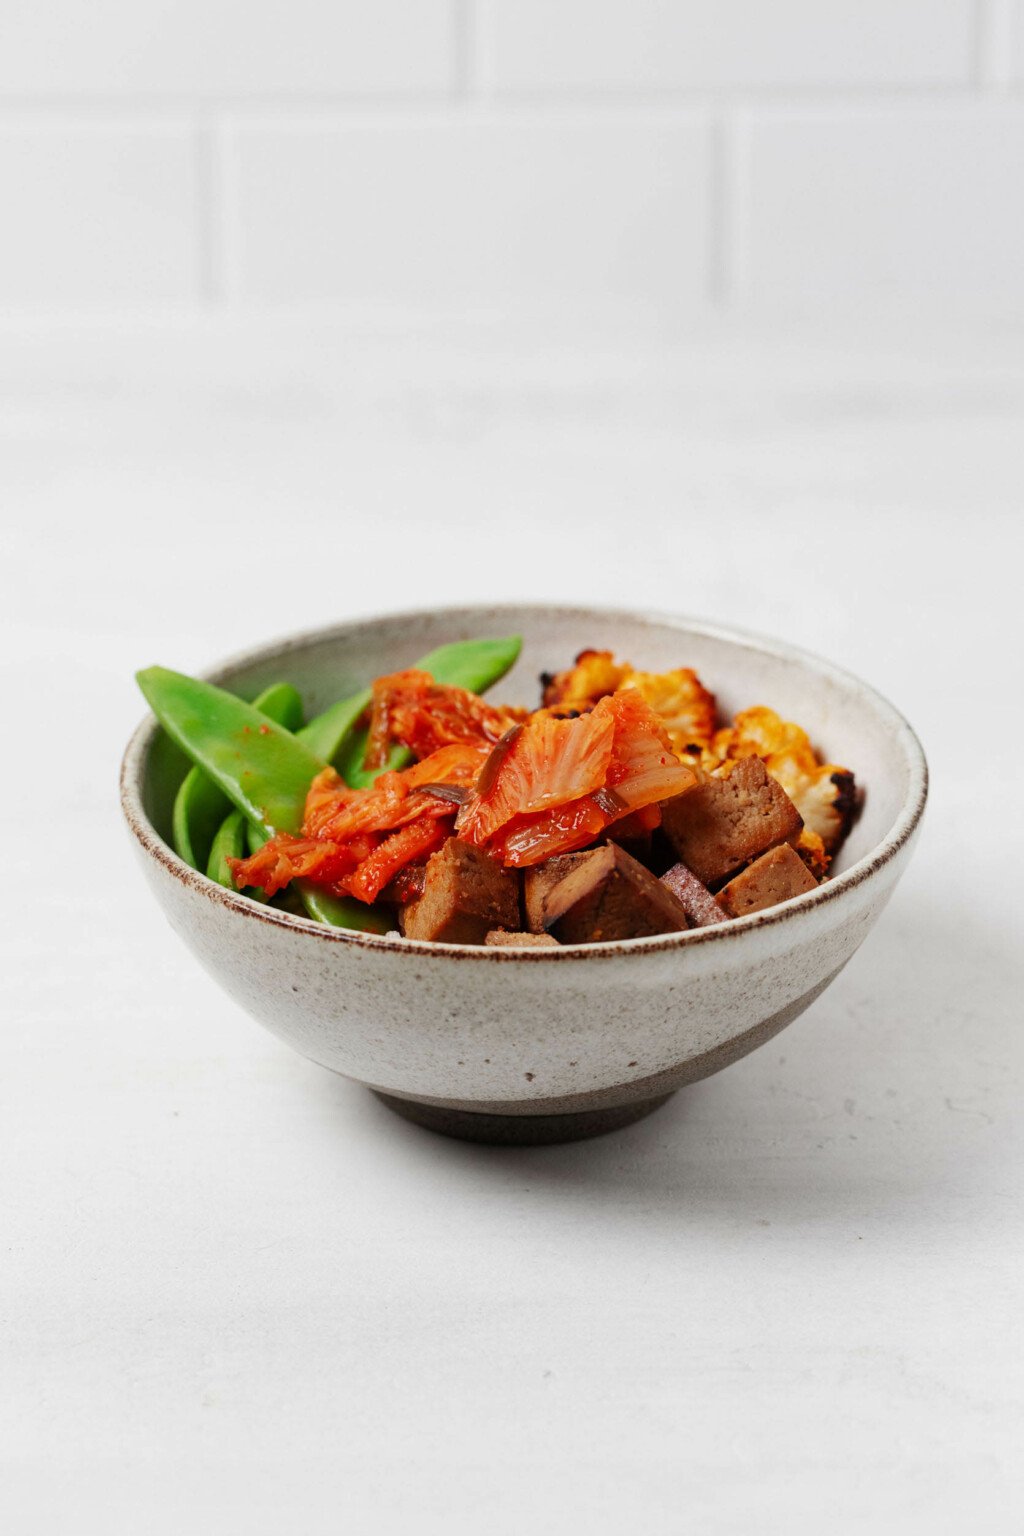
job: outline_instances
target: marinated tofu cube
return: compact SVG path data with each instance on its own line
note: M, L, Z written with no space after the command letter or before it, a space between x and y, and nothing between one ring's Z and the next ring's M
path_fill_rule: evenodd
M421 897L424 891L426 871L426 861L409 864L402 868L388 883L380 893L380 900L394 905L404 905Z
M603 835L603 841L612 842L624 847L626 851L646 865L651 858L653 829L651 825L651 819L645 812L627 815L609 825Z
M406 938L452 943L483 944L489 932L499 928L517 929L520 925L518 876L481 849L452 837L427 862L422 896L402 908L399 915L402 931Z
M685 865L680 863L661 876L661 881L681 903L692 926L697 927L709 926L725 921L726 914L707 888Z
M817 887L818 883L796 851L789 844L782 844L765 853L739 874L718 893L717 902L729 917L735 918L766 909Z
M690 791L662 804L662 829L680 861L706 886L714 889L745 864L771 848L798 838L803 824L798 811L780 785L770 777L760 759L752 755L737 761L727 776L714 775Z
M594 875L588 871L596 858L600 870L607 866L607 848L601 848L557 856L524 871L524 906L527 928L534 933L544 932L578 900L592 888Z
M559 947L558 942L553 936L547 933L537 933L517 931L510 931L498 929L488 933L484 941L487 946L500 947Z
M686 912L675 896L642 865L616 844L609 844L582 855L568 855L548 862L564 866L559 870L544 869L552 883L545 886L535 881L528 912L532 906L530 926L544 918L559 943L580 944L612 941L687 930Z

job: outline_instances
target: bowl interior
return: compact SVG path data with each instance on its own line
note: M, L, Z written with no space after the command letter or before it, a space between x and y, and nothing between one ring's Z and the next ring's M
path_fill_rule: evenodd
M274 680L287 679L300 688L309 715L365 685L373 676L410 665L418 656L440 644L459 639L520 633L525 643L516 668L495 688L495 696L513 704L536 705L540 672L564 669L582 648L610 649L644 670L692 666L717 697L723 720L749 705L765 704L802 725L829 760L852 770L864 792L863 809L833 869L840 874L868 854L891 833L923 769L919 746L902 717L870 688L827 663L785 646L690 621L601 610L508 607L435 611L362 621L271 645L222 665L208 676L250 698ZM189 764L160 731L154 733L143 759L141 791L144 809L159 835L169 842L171 809L175 791Z

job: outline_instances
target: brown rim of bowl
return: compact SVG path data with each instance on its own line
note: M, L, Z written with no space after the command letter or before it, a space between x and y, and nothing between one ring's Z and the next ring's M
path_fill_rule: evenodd
M517 949L496 946L462 945L388 937L333 927L264 906L219 885L184 862L156 832L142 806L139 780L146 753L158 726L155 717L147 715L130 738L120 765L120 799L126 822L143 849L176 878L210 900L257 921L312 935L322 940L418 956L440 954L495 963L522 962L549 964L568 958L605 958L626 953L647 953L711 943L735 942L751 931L794 920L839 898L877 873L908 843L922 818L928 791L928 768L922 746L911 726L889 701L861 679L806 650L744 630L676 615L604 607L557 609L559 615L590 623L596 615L698 634L801 664L864 692L891 728L903 751L911 779L907 796L887 836L852 866L815 889L770 909L715 926L675 934L591 944ZM285 657L289 651L342 636L356 627L384 622L429 620L443 611L457 628L478 618L554 606L526 602L478 605L451 609L420 609L359 617L331 627L295 634L229 658L201 675L214 680L238 668Z

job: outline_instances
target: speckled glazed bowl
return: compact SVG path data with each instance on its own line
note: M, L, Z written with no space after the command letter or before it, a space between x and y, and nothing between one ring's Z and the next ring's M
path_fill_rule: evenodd
M423 943L348 933L266 908L218 886L182 863L170 846L171 803L187 763L149 717L128 745L122 768L122 803L147 878L174 929L223 988L258 1020L310 1059L373 1088L393 1109L427 1127L479 1140L537 1142L594 1134L641 1118L681 1086L718 1071L771 1038L813 1003L855 952L885 905L910 856L926 799L926 765L920 745L904 719L872 689L831 665L782 644L683 619L599 610L540 607L480 608L404 614L348 624L267 646L218 667L210 677L249 697L280 677L300 687L311 713L445 641L521 632L523 655L497 693L510 703L535 704L538 673L563 667L586 645L612 649L647 670L693 665L718 697L723 714L760 702L803 724L830 759L851 766L865 792L863 809L827 884L780 907L718 927L620 943L518 950Z

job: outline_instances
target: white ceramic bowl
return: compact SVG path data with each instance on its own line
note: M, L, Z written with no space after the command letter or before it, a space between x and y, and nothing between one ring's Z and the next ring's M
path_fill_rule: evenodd
M585 646L608 648L649 671L689 664L718 696L723 716L760 702L801 723L830 759L852 768L864 793L863 808L826 885L777 908L710 929L618 943L520 950L419 943L340 931L255 904L196 873L175 855L168 840L173 794L187 765L150 716L134 734L122 764L122 805L148 880L173 928L233 999L302 1054L377 1091L395 1109L425 1126L481 1140L542 1141L593 1134L640 1117L682 1085L716 1072L772 1037L808 1007L850 959L881 912L910 857L926 799L927 771L921 746L904 718L865 683L811 655L774 641L683 619L613 611L526 606L421 612L360 621L266 646L219 666L210 677L250 697L279 677L296 684L312 712L447 640L518 633L525 637L521 659L494 695L511 703L536 704L538 673L563 668Z

